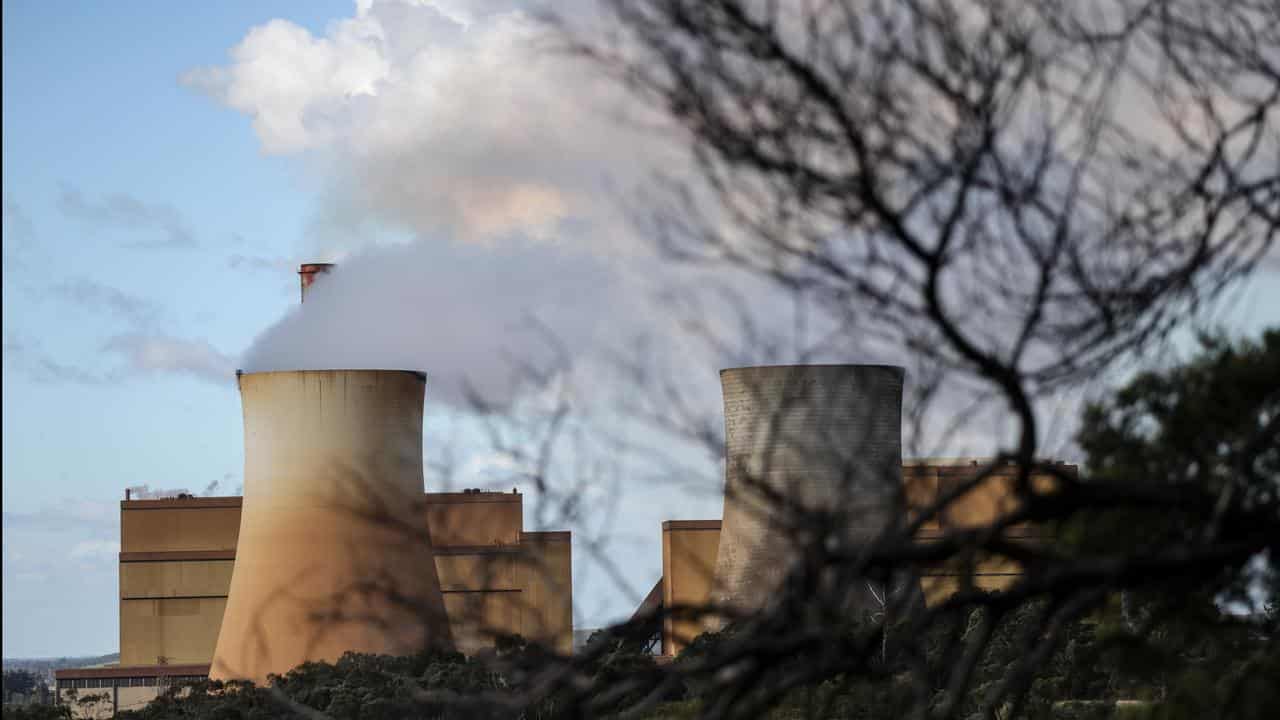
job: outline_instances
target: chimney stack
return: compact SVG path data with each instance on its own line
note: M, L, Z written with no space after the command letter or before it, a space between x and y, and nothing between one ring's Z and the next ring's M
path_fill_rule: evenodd
M300 265L298 273L300 277L300 283L301 301L305 303L305 297L310 286L315 282L318 275L329 273L335 265L332 263L305 263Z

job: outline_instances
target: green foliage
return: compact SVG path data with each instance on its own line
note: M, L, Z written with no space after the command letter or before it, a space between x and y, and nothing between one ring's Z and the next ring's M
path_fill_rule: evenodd
M1202 353L1189 363L1161 371L1144 372L1106 401L1089 405L1084 414L1078 440L1087 457L1086 476L1093 482L1198 490L1215 499L1225 491L1232 506L1247 510L1277 505L1280 452L1276 421L1280 413L1280 329L1270 329L1257 341L1244 340L1234 343L1217 336L1201 337ZM1146 550L1189 539L1204 531L1216 508L1212 504L1173 512L1167 507L1149 506L1082 514L1062 529L1060 541L1083 552L1120 548Z
M348 653L334 663L308 662L283 676L272 677L270 687L258 687L251 683L210 681L173 689L142 709L120 713L121 720L167 720L184 717L213 720L243 720L298 715L290 702L315 710L334 720L389 720L401 718L551 718L566 706L563 695L544 696L536 705L520 710L494 703L475 703L480 696L511 697L510 692L520 689L512 679L494 670L484 657L468 658L458 653L427 652L405 657ZM599 687L607 689L655 670L652 657L637 652L634 643L619 642L587 669ZM542 651L517 637L500 640L492 655L513 667L537 666ZM625 693L596 708L601 714L624 709L640 699L637 693Z
M175 688L141 710L121 713L119 717L134 720L158 720L170 718L208 718L212 720L247 720L296 714L289 706L289 701L317 710L335 720L390 720L409 717L448 718L478 717L473 711L463 712L432 698L433 690L465 696L501 688L502 681L478 660L466 658L458 653L426 652L404 657L348 653L335 663L309 662L280 677L273 677L270 688L258 687L251 683L210 681L185 688Z
M1258 340L1231 342L1219 336L1201 337L1202 353L1186 365L1141 374L1107 401L1088 407L1078 441L1087 454L1087 476L1093 481L1200 491L1209 501L1180 509L1136 506L1079 514L1059 534L1061 548L1078 554L1152 552L1180 544L1191 548L1208 536L1223 542L1275 526L1280 474L1280 447L1276 431L1280 410L1280 329L1271 329ZM1112 690L1126 697L1145 697L1158 702L1126 711L1152 718L1264 717L1262 708L1280 707L1280 692L1275 683L1258 682L1269 669L1276 678L1277 642L1274 611L1241 613L1258 592L1274 600L1279 589L1273 558L1262 565L1230 564L1208 583L1202 574L1183 577L1175 572L1115 596L1097 619L1102 665Z
M49 705L27 704L25 705L4 705L2 713L3 720L71 720L70 706L65 705Z
M27 695L33 692L40 683L40 677L33 672L19 669L20 670L4 670L3 675L3 694L6 699L15 693Z

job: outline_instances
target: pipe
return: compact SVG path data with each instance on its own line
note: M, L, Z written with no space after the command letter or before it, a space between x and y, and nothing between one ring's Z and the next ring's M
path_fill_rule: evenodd
M315 282L318 275L327 274L333 270L334 263L303 263L299 267L301 302L305 302L307 292L311 285Z

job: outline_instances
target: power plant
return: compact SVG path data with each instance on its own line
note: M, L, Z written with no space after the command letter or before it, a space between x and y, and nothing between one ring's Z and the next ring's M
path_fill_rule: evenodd
M824 529L834 547L854 552L894 520L908 519L984 469L988 477L923 525L914 540L925 544L950 529L988 526L1016 508L1013 486L1019 469L1013 464L986 469L986 458L903 460L901 456L901 408L904 372L900 367L876 365L805 365L732 368L721 371L725 429L725 487L722 519L664 521L661 529L662 575L635 613L713 605L742 613L758 612L786 594L783 584L799 560L797 539ZM984 590L999 590L1013 584L1022 569L1007 558L978 556L972 568L930 567L895 591L916 594L927 604L943 600L967 582ZM675 656L700 633L720 627L724 619L711 616L695 619L665 614L660 629L661 655ZM848 588L850 596L843 599L850 614L874 610L889 588L879 588L880 600L864 585ZM1044 542L1042 529L1022 524L1009 528L1004 536L1019 542ZM1040 490L1052 485L1052 476L1036 473L1030 480ZM1064 473L1076 474L1076 466L1059 464Z
M423 411L428 377L415 369L334 369L236 373L244 415L244 497L131 499L121 502L120 665L57 671L58 695L96 693L105 700L100 716L147 703L172 682L207 677L265 682L307 661L334 661L346 652L405 654L430 646L479 653L503 635L519 635L564 654L573 648L572 540L568 531L524 531L522 496L517 492L423 492ZM640 610L716 604L742 613L760 611L781 595L799 556L796 537L819 532L834 549L855 550L891 522L910 516L986 465L981 459L903 460L901 454L903 368L883 365L806 365L733 368L721 371L725 425L725 482L722 518L662 522L662 573ZM999 468L916 534L921 543L951 528L989 524L1010 510L1015 467ZM992 590L1007 586L1022 570L1004 559L978 558L975 568L928 568L917 583L927 603L949 595L963 582ZM661 627L661 654L674 656L697 635L718 623L666 616ZM299 268L301 300L333 265L310 262ZM850 611L864 610L869 598L859 588L847 598ZM1009 534L1033 543L1040 538L1035 528L1014 527Z
M453 647L428 532L421 524L423 476L422 423L426 376L416 372L380 370L318 370L241 374L238 379L243 406L245 449L244 494L235 567L213 662L212 678L266 681L268 674L282 674L306 661L335 661L348 651L406 655L428 646Z
M337 660L345 651L403 654L434 646L473 654L493 645L497 637L519 635L561 653L571 653L573 628L571 535L566 531L525 531L522 494L473 490L426 493L423 487L423 409L427 379L424 373L404 370L296 370L236 374L244 413L244 497L131 498L127 489L121 507L119 570L120 664L57 671L58 698L66 700L71 692L101 699L90 713L102 717L143 706L172 683L202 678L265 680L311 660ZM314 262L299 267L301 298L334 266Z

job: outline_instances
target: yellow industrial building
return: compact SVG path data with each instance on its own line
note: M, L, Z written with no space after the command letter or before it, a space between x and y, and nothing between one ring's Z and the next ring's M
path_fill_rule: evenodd
M242 504L241 497L186 497L121 501L121 549L119 559L120 660L118 666L57 671L59 694L65 700L71 689L103 697L95 713L108 718L115 710L144 705L159 694L167 682L208 677L226 605L236 554ZM467 491L425 494L423 505L454 646L471 654L491 644L494 633L518 634L564 653L571 652L573 631L570 532L524 532L522 494Z
M662 522L662 576L639 610L650 610L658 605L669 608L701 606L710 600L722 525L721 520L686 520ZM1014 508L1013 484L1017 475L1017 467L1011 465L997 468L980 484L950 504L941 517L926 522L916 537L925 543L950 529L989 525ZM986 460L920 460L903 462L902 473L908 512L915 512L935 502L940 495L973 478ZM712 620L675 619L669 616L664 618L661 630L661 651L664 656L676 656L693 638L715 625ZM971 579L974 587L995 591L1007 587L1019 576L1019 568L1007 559L989 558L976 562ZM963 571L955 568L934 568L924 573L920 581L926 603L933 603L950 595L960 587ZM1029 542L1044 540L1041 529L1023 525L1010 527L1005 536ZM1051 476L1032 475L1032 484L1039 487L1051 486ZM1063 472L1074 474L1079 470L1073 465L1061 465Z

